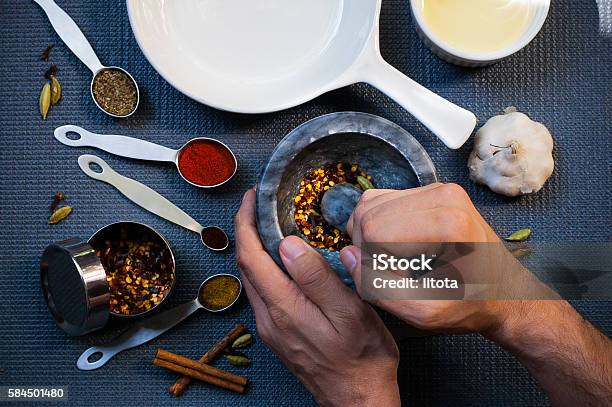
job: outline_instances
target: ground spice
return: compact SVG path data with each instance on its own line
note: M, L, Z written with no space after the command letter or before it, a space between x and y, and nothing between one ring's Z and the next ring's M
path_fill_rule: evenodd
M205 139L197 139L184 146L178 158L178 166L181 173L188 181L200 186L212 186L220 184L232 177L236 169L236 164L235 159L232 153L227 147L220 143L213 140Z
M198 297L200 304L207 309L214 310L219 310L227 307L233 303L240 293L240 282L233 277L225 275L219 275L208 280L199 292Z
M221 250L226 249L229 243L228 238L224 231L217 227L211 226L213 227L207 227L202 229L201 235L203 243L210 248L217 250Z
M94 241L90 242L105 269L110 292L110 309L111 313L122 315L133 315L145 312L157 305L168 295L173 283L174 277L172 270L172 256L165 244L159 241L159 237L145 232L136 239L129 240L126 230L121 230L117 236L107 236L105 241Z
M355 164L335 163L310 171L300 183L298 192L294 199L294 219L299 230L306 238L311 246L331 251L340 250L352 243L349 235L328 224L321 214L321 200L325 192L335 185L341 183L349 183L362 190L368 189L372 185L372 177L368 175Z
M136 108L138 98L138 94L136 86L133 80L124 71L117 69L104 69L95 76L92 87L92 92L96 101L102 109L111 114L118 116L126 116L132 113Z

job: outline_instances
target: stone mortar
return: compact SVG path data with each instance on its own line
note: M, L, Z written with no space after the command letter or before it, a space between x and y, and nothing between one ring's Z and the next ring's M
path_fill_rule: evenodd
M412 135L394 123L375 115L356 112L339 112L318 117L299 126L280 141L263 170L257 188L257 226L262 241L266 249L279 266L283 269L278 250L281 240L287 235L297 235L305 239L299 232L295 224L293 198L297 194L299 183L310 170L339 161L358 164L372 179L377 188L392 189L406 189L438 182L436 170L428 154ZM350 274L346 272L339 259L339 253L317 249L346 284L353 284Z

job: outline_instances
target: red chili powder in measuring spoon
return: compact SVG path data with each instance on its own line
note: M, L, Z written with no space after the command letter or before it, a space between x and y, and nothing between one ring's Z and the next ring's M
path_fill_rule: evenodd
M224 182L231 178L236 169L236 163L235 158L231 151L223 144L214 140L208 139L195 139L182 148L178 158L178 165L180 172L188 181L201 186L213 186Z

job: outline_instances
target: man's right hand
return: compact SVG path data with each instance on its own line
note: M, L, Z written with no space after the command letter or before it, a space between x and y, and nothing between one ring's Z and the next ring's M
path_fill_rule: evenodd
M378 300L375 304L411 324L423 329L446 332L478 332L512 352L529 370L548 394L553 404L566 406L595 405L612 406L612 342L578 314L568 302L561 300L489 300L485 301L411 300ZM500 239L478 212L463 189L457 185L436 183L425 187L402 191L386 190L369 190L365 192L347 225L354 243L383 242L408 243L480 242L499 243ZM350 270L358 290L362 293L360 250L353 245L341 251L341 259L346 268ZM544 296L539 298L551 298L549 289L539 282L525 269L513 268L535 292L541 291ZM499 251L503 261L515 261L512 255Z
M463 189L457 185L436 183L425 187L399 191L393 190L369 190L364 193L347 224L348 233L352 236L354 242L420 243L463 242L479 243L492 242L500 243L500 240L476 209ZM505 303L496 301L424 300L386 300L382 299L374 303L412 325L422 329L447 332L486 332L497 328L502 322L507 311ZM361 250L354 246L349 246L341 251L341 260L354 279L358 292L363 293L361 282Z

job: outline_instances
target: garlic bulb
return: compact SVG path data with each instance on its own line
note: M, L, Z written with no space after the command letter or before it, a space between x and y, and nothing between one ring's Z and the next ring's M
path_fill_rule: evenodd
M508 109L508 113L492 117L476 132L474 148L469 157L468 164L471 179L478 183L485 184L495 192L508 196L516 196L539 191L554 170L554 161L552 156L553 142L551 134L543 124L533 121L525 114Z

